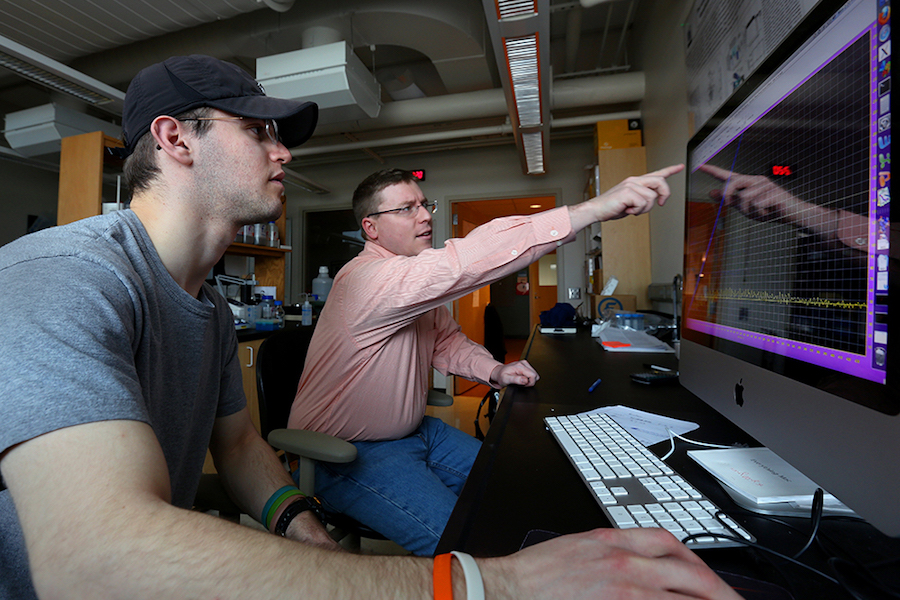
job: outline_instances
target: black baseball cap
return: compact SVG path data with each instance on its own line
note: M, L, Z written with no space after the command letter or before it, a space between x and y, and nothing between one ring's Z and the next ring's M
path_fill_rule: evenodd
M119 153L123 159L132 153L138 140L149 131L152 120L161 115L175 116L194 108L206 106L226 111L235 115L276 121L282 143L289 148L298 146L311 138L317 122L318 106L314 103L266 96L263 87L240 67L209 56L201 55L172 57L141 70L130 83L125 96L122 124L124 150Z

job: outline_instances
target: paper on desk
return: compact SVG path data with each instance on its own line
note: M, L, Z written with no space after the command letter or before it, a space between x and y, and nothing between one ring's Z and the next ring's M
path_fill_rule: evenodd
M669 345L650 335L640 331L608 327L600 332L598 341L605 350L612 352L673 353L674 349Z
M588 412L588 414L607 414L647 447L670 438L667 428L676 434L681 435L696 429L700 426L692 422L679 420L652 413L630 408L625 406L617 405L618 406L602 407Z

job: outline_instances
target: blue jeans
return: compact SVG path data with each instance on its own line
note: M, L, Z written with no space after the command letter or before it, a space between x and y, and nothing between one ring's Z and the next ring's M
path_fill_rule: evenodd
M475 438L445 424L438 419L426 416L416 431L403 439L373 442L355 442L358 452L356 460L349 464L316 463L316 494L328 510L341 513L351 517L419 556L432 556L481 445Z

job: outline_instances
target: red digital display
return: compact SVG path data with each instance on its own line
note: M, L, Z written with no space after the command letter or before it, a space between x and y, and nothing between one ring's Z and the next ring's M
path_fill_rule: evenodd
M414 169L415 170L410 170L410 171L415 178L421 181L425 181L425 170L423 169L416 170Z
M788 176L793 174L792 167L788 165L772 165L772 176Z

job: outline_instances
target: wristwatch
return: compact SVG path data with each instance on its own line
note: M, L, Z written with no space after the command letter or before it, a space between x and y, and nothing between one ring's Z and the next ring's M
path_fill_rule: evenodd
M274 530L274 534L284 537L287 529L292 520L297 516L307 511L312 511L320 521L324 522L325 514L321 502L314 496L304 496L287 506L280 516L277 522Z

